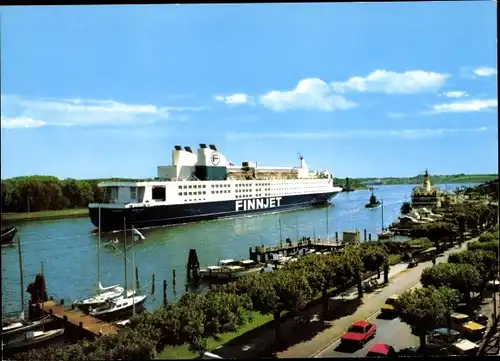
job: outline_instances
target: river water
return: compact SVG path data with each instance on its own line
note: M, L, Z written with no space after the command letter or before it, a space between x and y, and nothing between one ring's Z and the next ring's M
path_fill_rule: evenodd
M238 259L249 257L249 247L262 244L275 245L279 243L280 233L279 223L281 219L281 231L283 239L289 238L293 240L303 236L326 237L328 216L328 232L331 240L337 230L340 238L343 231L359 230L362 238L364 228L374 239L381 228L381 208L367 209L363 206L369 201L370 192L365 190L348 193L341 193L334 198L331 207L305 209L294 211L203 222L170 227L140 230L146 239L133 244L128 252L127 273L129 286L133 284L134 271L131 262L133 253L138 268L141 289L150 294L152 274L156 274L155 295L150 295L146 303L148 309L162 304L162 283L165 278L168 282L168 300L181 296L185 289L186 269L189 249L196 249L201 266L216 264L218 260L227 258ZM66 303L92 294L97 285L97 254L98 236L89 234L94 228L88 218L81 218L28 223L17 225L22 246L24 290L43 266L48 293L58 299L65 299ZM10 313L20 310L20 286L18 250L14 248L2 248L2 313ZM376 186L375 195L384 200L384 228L397 218L402 203L409 200L413 185ZM124 255L109 247L100 247L101 281L104 286L115 284L124 285ZM123 234L102 235L102 245L113 237L123 238ZM454 189L459 185L440 185L442 189ZM176 272L176 287L172 281L174 268ZM29 295L24 291L26 303Z

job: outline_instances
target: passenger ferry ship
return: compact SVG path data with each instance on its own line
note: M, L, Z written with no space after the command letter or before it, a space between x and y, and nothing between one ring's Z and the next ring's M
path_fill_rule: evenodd
M125 218L127 227L142 228L178 224L258 212L287 210L330 203L328 202L343 189L333 185L333 177L328 171L312 173L301 155L299 167L262 167L250 162L243 162L241 166L228 162L225 156L213 145L200 144L200 147L195 154L190 147L175 146L172 152L172 166L158 166L158 178L152 181L126 182L105 182L98 185L104 189L104 203L89 203L89 216L94 226L99 227L99 208L101 213L101 230L108 231L123 229Z

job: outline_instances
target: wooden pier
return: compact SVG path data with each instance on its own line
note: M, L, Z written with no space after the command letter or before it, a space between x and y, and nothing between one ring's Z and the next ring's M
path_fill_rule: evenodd
M93 339L101 335L108 334L113 334L118 331L118 327L114 324L102 321L92 316L85 314L78 309L67 309L64 304L59 304L52 300L41 303L31 303L30 306L32 312L39 315L51 315L58 319L66 329L71 328L70 333L73 331L77 332L76 338L82 338Z
M266 247L257 246L255 247L250 247L249 254L250 259L256 262L265 263L272 260L272 254L279 254L285 256L296 254L301 249L305 248L314 250L317 252L323 252L334 251L342 249L345 245L340 241L305 240L294 243L287 243L282 246Z

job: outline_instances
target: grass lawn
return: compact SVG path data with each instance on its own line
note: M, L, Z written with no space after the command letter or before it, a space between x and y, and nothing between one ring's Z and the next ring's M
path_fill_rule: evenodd
M23 213L3 213L1 217L2 217L2 221L12 222L35 221L39 220L60 219L69 218L84 217L88 215L88 209L84 208L85 209L71 209L52 211L29 212Z
M388 256L388 260L390 265L393 265L397 263L401 260L401 255L397 254L389 254Z
M257 312L252 312L253 320L234 332L227 333L220 335L220 340L210 339L209 338L207 350L213 350L237 337L242 335L247 332L252 330L269 322L273 319L273 315L263 315ZM157 355L156 359L192 359L198 357L198 354L188 351L188 345L181 345L179 346L169 346Z

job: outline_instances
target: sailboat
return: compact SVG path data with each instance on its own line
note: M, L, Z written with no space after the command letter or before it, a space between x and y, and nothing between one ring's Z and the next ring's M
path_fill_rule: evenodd
M103 305L107 300L122 296L125 289L117 284L118 285L107 286L109 287L103 287L100 281L100 258L101 236L101 228L99 224L98 249L98 257L97 255L98 263L97 267L98 269L98 286L97 293L93 296L89 298L85 299L79 299L73 302L73 305L85 311L87 311L91 308L97 307ZM101 216L99 207L99 223L100 223Z
M125 296L120 296L116 298L106 300L103 305L94 309L90 309L90 315L100 318L110 318L115 317L119 314L125 313L131 311L135 314L135 309L143 305L148 295L137 295L135 290L127 290ZM126 234L126 219L124 219L125 238L124 241L124 263L125 285L127 288L127 260L126 251L127 247Z
M382 217L381 215L382 221L381 226L381 231L382 232L378 233L378 238L379 240L386 239L390 239L394 234L394 233L388 230L384 230L384 213L383 198L381 201L381 211Z
M14 319L3 320L2 325L2 338L20 333L40 328L45 324L51 321L51 317L47 316L39 320L33 321L29 321L25 320L24 309L24 287L23 278L22 255L20 238L17 236L19 262L20 276L21 304L21 312L19 317Z

